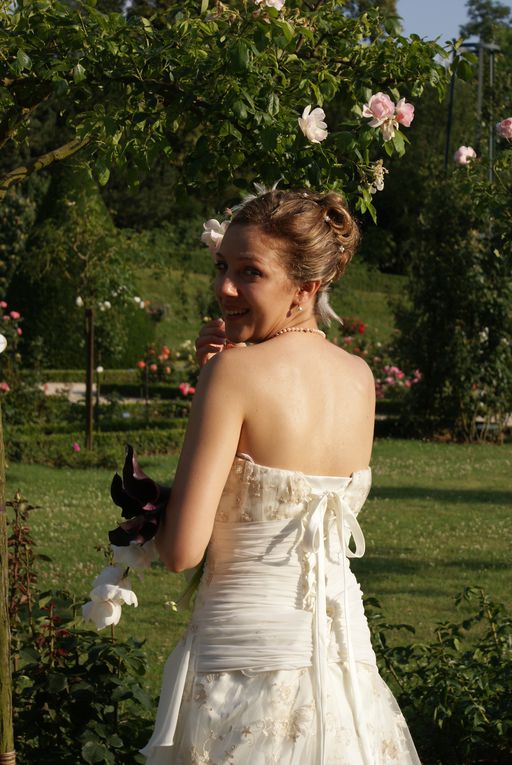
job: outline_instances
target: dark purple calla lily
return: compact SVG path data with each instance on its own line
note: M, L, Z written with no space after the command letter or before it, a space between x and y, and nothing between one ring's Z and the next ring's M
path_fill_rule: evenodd
M111 497L114 503L122 509L121 516L129 520L122 523L115 529L109 532L109 538L111 543L117 546L126 546L133 542L142 544L150 539L155 535L161 515L164 511L171 492L170 488L159 485L143 472L134 455L133 447L127 443L125 460L122 473L122 478L116 473L113 478L111 485Z

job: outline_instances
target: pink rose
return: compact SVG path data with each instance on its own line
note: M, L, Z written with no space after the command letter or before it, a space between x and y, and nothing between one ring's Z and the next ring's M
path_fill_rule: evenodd
M380 127L385 121L393 118L395 113L395 105L386 93L379 92L373 95L372 95L367 104L363 105L363 116L367 118L371 118L369 125L372 127Z
M191 386L188 382L183 382L178 385L180 391L184 396L189 395L193 395L195 392L195 387Z
M149 368L151 372L156 373L158 370L158 366L155 364L151 364Z
M406 102L406 98L402 98L397 102L396 107L396 118L397 122L401 124L405 127L409 127L414 119L414 106L411 104Z
M4 301L0 301L0 308L4 309L8 307L8 303Z
M460 146L455 153L453 158L456 163L460 165L466 165L473 159L477 156L475 151L472 147L468 146Z
M146 365L144 361L140 360L141 361L136 362L136 366L140 369L144 369Z
M10 316L8 315L4 315L3 318L4 321L8 321L10 320Z
M171 368L167 366L166 368L165 366L164 372L165 370L165 374L170 375L171 373Z
M19 312L15 311L11 311L10 314L11 318L14 320L21 318L21 314Z
M16 331L19 337L20 336L23 334L23 333L21 328L19 326L16 330Z
M79 443L75 442L72 445L72 450L75 452L80 452L81 450Z
M511 118L507 118L498 123L496 127L499 135L509 141L512 141L512 116Z
M0 391L4 392L6 393L10 391L10 387L8 383L4 381L2 382L0 382Z

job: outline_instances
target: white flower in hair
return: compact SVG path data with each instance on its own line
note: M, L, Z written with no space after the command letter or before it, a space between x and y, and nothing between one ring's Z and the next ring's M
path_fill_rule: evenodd
M208 246L212 253L216 252L220 246L224 235L230 222L227 220L221 223L215 219L211 219L204 223L203 226L204 230L201 236L201 242Z
M298 119L299 126L307 139L313 143L319 143L325 139L328 136L327 125L324 121L325 115L324 110L318 107L311 111L311 105L308 105L304 110L301 118Z

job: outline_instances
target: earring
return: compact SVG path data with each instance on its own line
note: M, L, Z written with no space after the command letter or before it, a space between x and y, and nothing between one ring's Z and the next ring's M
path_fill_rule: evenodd
M300 313L301 312L303 311L303 307L300 305L298 305L297 309Z

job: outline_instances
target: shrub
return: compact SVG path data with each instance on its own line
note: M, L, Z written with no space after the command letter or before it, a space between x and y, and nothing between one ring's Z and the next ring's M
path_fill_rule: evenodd
M153 709L153 702L140 683L147 667L141 644L135 641L115 642L113 630L109 638L78 628L78 602L66 591L37 592L35 582L33 542L29 530L29 515L32 508L18 493L13 502L8 503L15 517L10 521L9 546L9 567L10 571L9 612L11 625L14 668L13 679L13 704L17 762L21 765L104 763L111 765L117 761L129 765L143 761L136 752L147 742L152 724L140 711Z
M413 630L406 625L387 625L381 615L373 610L378 604L374 601L368 601L370 609L369 619L381 672L392 688L407 719L423 762L429 765L475 765L507 763L512 749L512 718L510 714L510 700L512 696L512 618L502 605L493 603L480 588L468 588L455 598L456 606L476 602L476 612L458 621L440 624L436 628L436 639L428 644L389 645L388 636L395 628Z
M99 467L117 468L119 464L125 443L128 439L133 445L138 454L163 454L174 453L180 448L184 433L184 427L177 427L169 430L153 429L120 432L96 433L94 437L94 450L89 451L83 448L85 441L84 433L48 435L41 431L27 435L16 431L8 433L6 439L6 454L9 461L50 465L56 467L74 467L78 468Z

